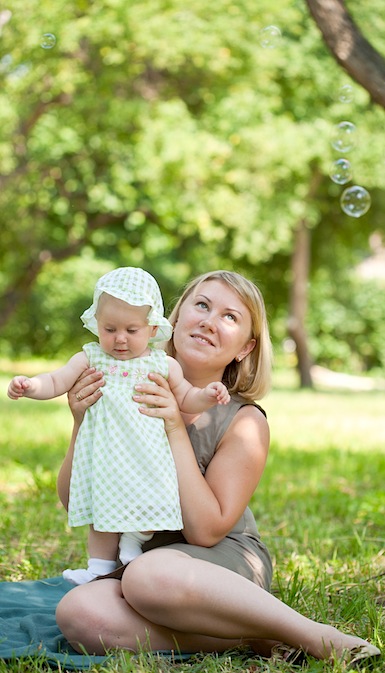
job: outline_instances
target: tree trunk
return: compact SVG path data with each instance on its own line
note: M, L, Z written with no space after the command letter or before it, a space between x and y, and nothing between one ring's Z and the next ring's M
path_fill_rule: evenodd
M295 233L294 245L294 249L291 262L292 280L290 291L288 330L289 335L294 341L296 346L297 360L297 366L300 378L300 388L309 388L313 387L313 383L311 373L311 359L309 354L305 324L308 304L308 291L307 293L310 263L310 231L304 218L299 224Z
M335 59L357 83L367 90L374 102L385 108L385 60L381 54L375 50L365 38L345 7L343 0L306 0L309 10L320 30L327 45Z

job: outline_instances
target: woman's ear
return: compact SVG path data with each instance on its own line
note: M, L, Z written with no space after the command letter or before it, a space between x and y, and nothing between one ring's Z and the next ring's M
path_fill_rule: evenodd
M256 344L256 339L252 339L247 342L247 343L243 348L238 354L235 359L238 362L240 362L255 348Z

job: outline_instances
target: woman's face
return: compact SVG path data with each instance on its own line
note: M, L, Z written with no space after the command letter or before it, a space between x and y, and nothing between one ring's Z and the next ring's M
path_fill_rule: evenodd
M251 338L251 329L252 323L249 311L237 293L224 282L219 280L208 280L201 283L186 299L181 306L178 318L174 330L174 344L176 352L176 357L186 372L195 373L197 377L206 375L220 380L225 368L234 358L243 358L255 347L255 340Z

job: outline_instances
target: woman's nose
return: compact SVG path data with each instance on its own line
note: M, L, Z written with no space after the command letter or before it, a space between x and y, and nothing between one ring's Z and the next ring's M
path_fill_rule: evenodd
M216 325L215 320L211 317L207 317L201 321L200 326L212 330L210 331L215 331L216 329Z

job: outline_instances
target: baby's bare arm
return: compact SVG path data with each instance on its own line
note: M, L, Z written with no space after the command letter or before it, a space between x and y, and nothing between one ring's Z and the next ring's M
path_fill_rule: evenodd
M175 359L168 357L169 371L169 380L170 387L177 401L181 411L192 414L196 413L200 413L217 404L226 404L231 400L227 390L222 382L213 382L209 384L204 388L192 386L184 377L182 368Z
M73 356L64 366L51 372L39 374L30 378L23 376L17 376L12 379L8 389L8 396L12 399L18 400L21 396L39 400L51 399L63 394L69 390L82 372L88 367L88 361L84 352L79 352Z

